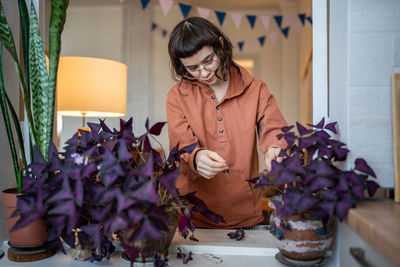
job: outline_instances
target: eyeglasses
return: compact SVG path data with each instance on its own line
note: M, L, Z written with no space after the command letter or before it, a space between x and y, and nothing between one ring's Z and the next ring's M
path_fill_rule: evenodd
M191 80L195 80L199 78L201 75L201 70L204 69L209 72L213 72L218 69L220 65L220 61L218 60L213 60L214 56L213 55L212 59L198 66L194 67L186 68L187 72L182 76L184 77Z

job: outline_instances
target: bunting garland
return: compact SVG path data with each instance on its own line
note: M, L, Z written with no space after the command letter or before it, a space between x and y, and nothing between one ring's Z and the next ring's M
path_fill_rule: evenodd
M192 7L192 6L180 3L178 3L184 18L186 19Z
M215 11L215 13L219 22L220 26L222 26L226 15L226 12L219 11Z
M290 28L294 28L297 32L301 32L307 20L312 27L312 17L304 13L301 13L296 16L293 14L268 16L270 15L251 15L247 14L245 15L251 29L255 29L257 18L258 16L267 33L264 35L237 42L237 44L239 51L243 50L245 43L250 49L254 47L257 40L261 47L264 47L266 41L274 43L277 41L278 35L278 31L270 30L270 24L271 18L273 18L279 30L286 39L289 38ZM199 16L207 20L213 10L220 26L222 27L228 12L201 7L196 7L196 10ZM165 16L168 14L175 0L159 0L162 11ZM187 18L192 10L192 5L181 3L177 3L180 9L183 18ZM229 12L232 20L236 28L239 29L243 15L242 13ZM151 27L152 32L156 30L161 33L164 38L168 35L168 30L159 28L155 22L152 22ZM142 10L146 9L151 0L141 0Z
M254 28L256 17L255 15L247 15L247 18L249 22L252 29L254 29Z

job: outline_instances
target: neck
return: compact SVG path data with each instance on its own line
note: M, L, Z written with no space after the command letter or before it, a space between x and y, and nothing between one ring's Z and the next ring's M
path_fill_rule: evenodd
M222 100L226 93L229 85L230 79L230 77L228 73L226 81L222 80L223 79L218 79L218 82L210 86L210 87L213 91L219 103Z

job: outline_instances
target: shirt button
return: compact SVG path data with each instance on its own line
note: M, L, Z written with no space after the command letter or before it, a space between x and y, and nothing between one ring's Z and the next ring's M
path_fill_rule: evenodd
M224 131L225 130L221 129L220 128L219 133L223 133Z
M218 121L222 121L222 117L218 117Z
M214 100L216 98L215 95L212 95L211 98L212 99Z
M220 106L218 104L216 107L217 110L220 110Z

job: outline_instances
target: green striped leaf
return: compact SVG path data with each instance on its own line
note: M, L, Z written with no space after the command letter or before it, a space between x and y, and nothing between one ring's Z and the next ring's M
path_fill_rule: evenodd
M29 59L28 53L29 45L29 15L25 0L18 0L19 11L20 15L21 33L22 49L22 53L24 65L24 69L25 83L26 84L29 98L30 98L30 90L29 67L29 63L28 59Z
M50 83L49 92L49 98L51 102L48 107L48 113L54 116L54 111L55 97L57 74L60 54L61 48L61 35L63 31L66 19L67 9L70 0L51 0L51 13L49 29L49 79ZM48 133L47 139L50 141L52 138L53 121L49 121L47 125L50 131Z
M31 108L30 94L26 86L25 81L18 59L17 55L14 41L12 33L9 25L6 19L4 11L0 1L0 40L5 48L9 51L13 59L19 79L20 85L22 89L22 93L25 107L27 114L29 126L29 130L34 137L36 137L34 121L33 120Z
M18 159L17 155L13 136L10 122L8 112L6 100L6 93L4 85L3 72L2 45L3 47L1 40L0 42L0 103L3 117L10 147L12 158L14 170L17 181L18 183L18 174L19 172Z
M34 5L31 5L29 35L29 71L31 80L32 102L32 107L36 130L36 145L43 155L47 155L48 144L50 140L48 140L49 130L48 125L53 122L53 115L48 112L51 101L51 96L49 93L49 88L50 86L48 76L44 50L39 28L38 21Z

